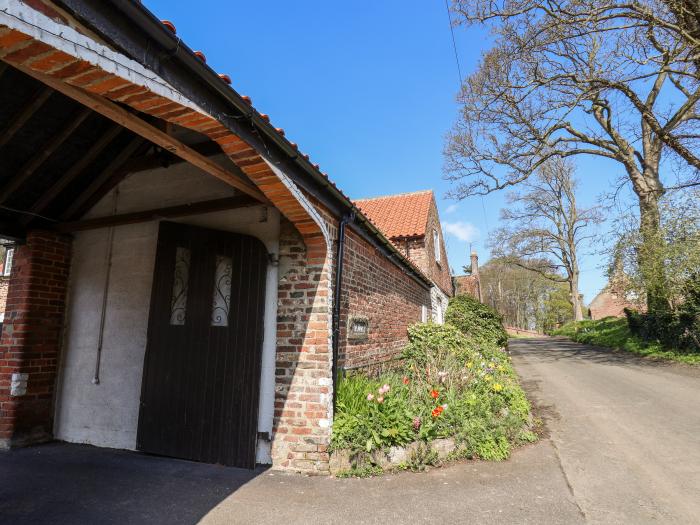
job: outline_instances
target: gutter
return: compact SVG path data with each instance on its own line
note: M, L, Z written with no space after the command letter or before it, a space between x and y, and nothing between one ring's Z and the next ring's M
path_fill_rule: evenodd
M344 262L345 232L346 226L354 221L355 216L352 212L342 218L339 224L338 233L338 241L336 253L335 276L335 280L333 294L332 337L332 370L333 392L333 407L334 413L336 408L338 371L339 349L342 281Z

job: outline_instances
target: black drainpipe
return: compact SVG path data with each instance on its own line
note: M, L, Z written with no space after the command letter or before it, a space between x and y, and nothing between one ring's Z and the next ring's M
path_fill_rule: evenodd
M336 255L336 267L333 297L332 338L332 367L333 389L333 408L335 413L337 393L338 365L339 353L340 327L342 280L345 240L345 229L347 224L353 222L355 217L354 212L350 212L341 219L338 230L338 237Z

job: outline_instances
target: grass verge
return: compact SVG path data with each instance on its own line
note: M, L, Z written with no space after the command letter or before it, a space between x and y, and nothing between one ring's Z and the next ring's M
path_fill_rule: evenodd
M642 356L670 360L690 364L700 364L700 354L680 351L666 348L658 342L646 342L631 334L626 319L622 318L607 317L599 320L586 320L578 322L571 322L552 332L552 335L566 336L576 342L590 344L622 350Z

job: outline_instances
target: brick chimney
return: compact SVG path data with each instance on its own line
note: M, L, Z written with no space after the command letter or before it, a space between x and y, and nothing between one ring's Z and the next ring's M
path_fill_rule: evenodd
M478 256L476 251L472 251L470 256L471 260L471 275L477 276L479 275L478 268Z
M470 255L471 263L471 275L475 283L475 289L477 293L477 297L480 302L483 302L482 292L480 282L478 263L478 255L476 251L472 251Z

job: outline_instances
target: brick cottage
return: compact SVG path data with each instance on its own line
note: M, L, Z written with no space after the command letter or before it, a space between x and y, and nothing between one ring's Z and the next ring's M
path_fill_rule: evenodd
M72 0L9 2L0 13L0 164L0 237L16 241L0 348L0 447L7 448L56 439L244 467L262 463L309 473L328 471L328 446L332 424L334 379L340 370L392 360L406 342L406 327L431 315L440 322L452 287L434 196L429 192L352 203L270 120L230 86L230 78L207 67L204 53L190 50L178 37L173 23L159 20L138 2Z

